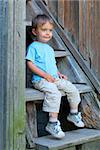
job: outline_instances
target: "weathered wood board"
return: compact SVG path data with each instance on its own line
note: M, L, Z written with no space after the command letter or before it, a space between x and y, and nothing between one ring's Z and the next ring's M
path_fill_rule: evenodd
M24 100L25 80L25 63L24 59L25 55L25 1L23 0L11 0L9 1L5 0L1 0L0 3L0 98L1 96L0 105L0 111L2 111L2 113L0 113L0 129L2 133L0 133L0 150L17 150L19 149L24 150L25 148L25 104Z

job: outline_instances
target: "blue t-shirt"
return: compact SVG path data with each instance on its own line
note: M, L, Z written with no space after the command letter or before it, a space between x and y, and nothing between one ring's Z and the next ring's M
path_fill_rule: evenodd
M36 42L34 42L28 47L27 52L26 59L32 61L33 65L34 63L38 68L47 73L51 75L52 77L56 78L58 77L57 70L56 62L55 57L54 51L52 47L45 43L43 43L35 41ZM42 79L41 77L33 73L32 78L32 82L34 81L38 81Z

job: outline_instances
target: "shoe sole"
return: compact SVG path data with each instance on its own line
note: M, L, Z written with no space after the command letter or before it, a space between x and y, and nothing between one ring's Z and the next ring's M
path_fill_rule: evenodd
M61 139L65 137L65 134L61 136L58 136L50 132L50 131L46 126L46 131L52 135L54 137L58 139Z

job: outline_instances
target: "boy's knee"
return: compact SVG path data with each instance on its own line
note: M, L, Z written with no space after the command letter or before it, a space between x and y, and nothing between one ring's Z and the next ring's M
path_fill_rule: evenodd
M54 91L52 91L52 94L51 94L53 98L54 100L54 98L57 99L61 99L61 92L58 90Z
M71 89L72 93L75 93L75 95L79 94L79 90L75 87L76 86L72 84L72 88Z
M49 112L57 112L58 114L59 110L61 101L61 95L60 91L55 90L57 91L53 91L50 93L48 94L50 95L46 94L48 95L44 95L46 96L43 104L43 110Z

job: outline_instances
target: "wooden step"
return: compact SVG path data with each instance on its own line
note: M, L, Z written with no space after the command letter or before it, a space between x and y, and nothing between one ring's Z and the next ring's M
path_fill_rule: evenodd
M26 19L25 24L27 26L32 26L32 21L27 21Z
M59 58L64 57L71 55L66 51L64 50L56 50L54 51L55 53L55 57L57 58L61 57Z
M90 129L79 129L77 130L69 131L65 133L65 137L62 140L54 139L51 135L38 138L35 139L36 149L39 150L77 150L75 149L80 150L99 150L100 148L100 130Z
M92 91L92 88L89 86L83 83L84 84L74 84L79 91L80 93L84 93Z
M39 90L34 89L30 88L26 88L25 91L25 98L27 102L30 101L34 101L43 100L44 98L44 93L39 91ZM83 93L92 91L92 88L89 86L82 84L75 84L75 85L79 90L80 93ZM65 93L61 91L63 97L64 95L65 97Z

